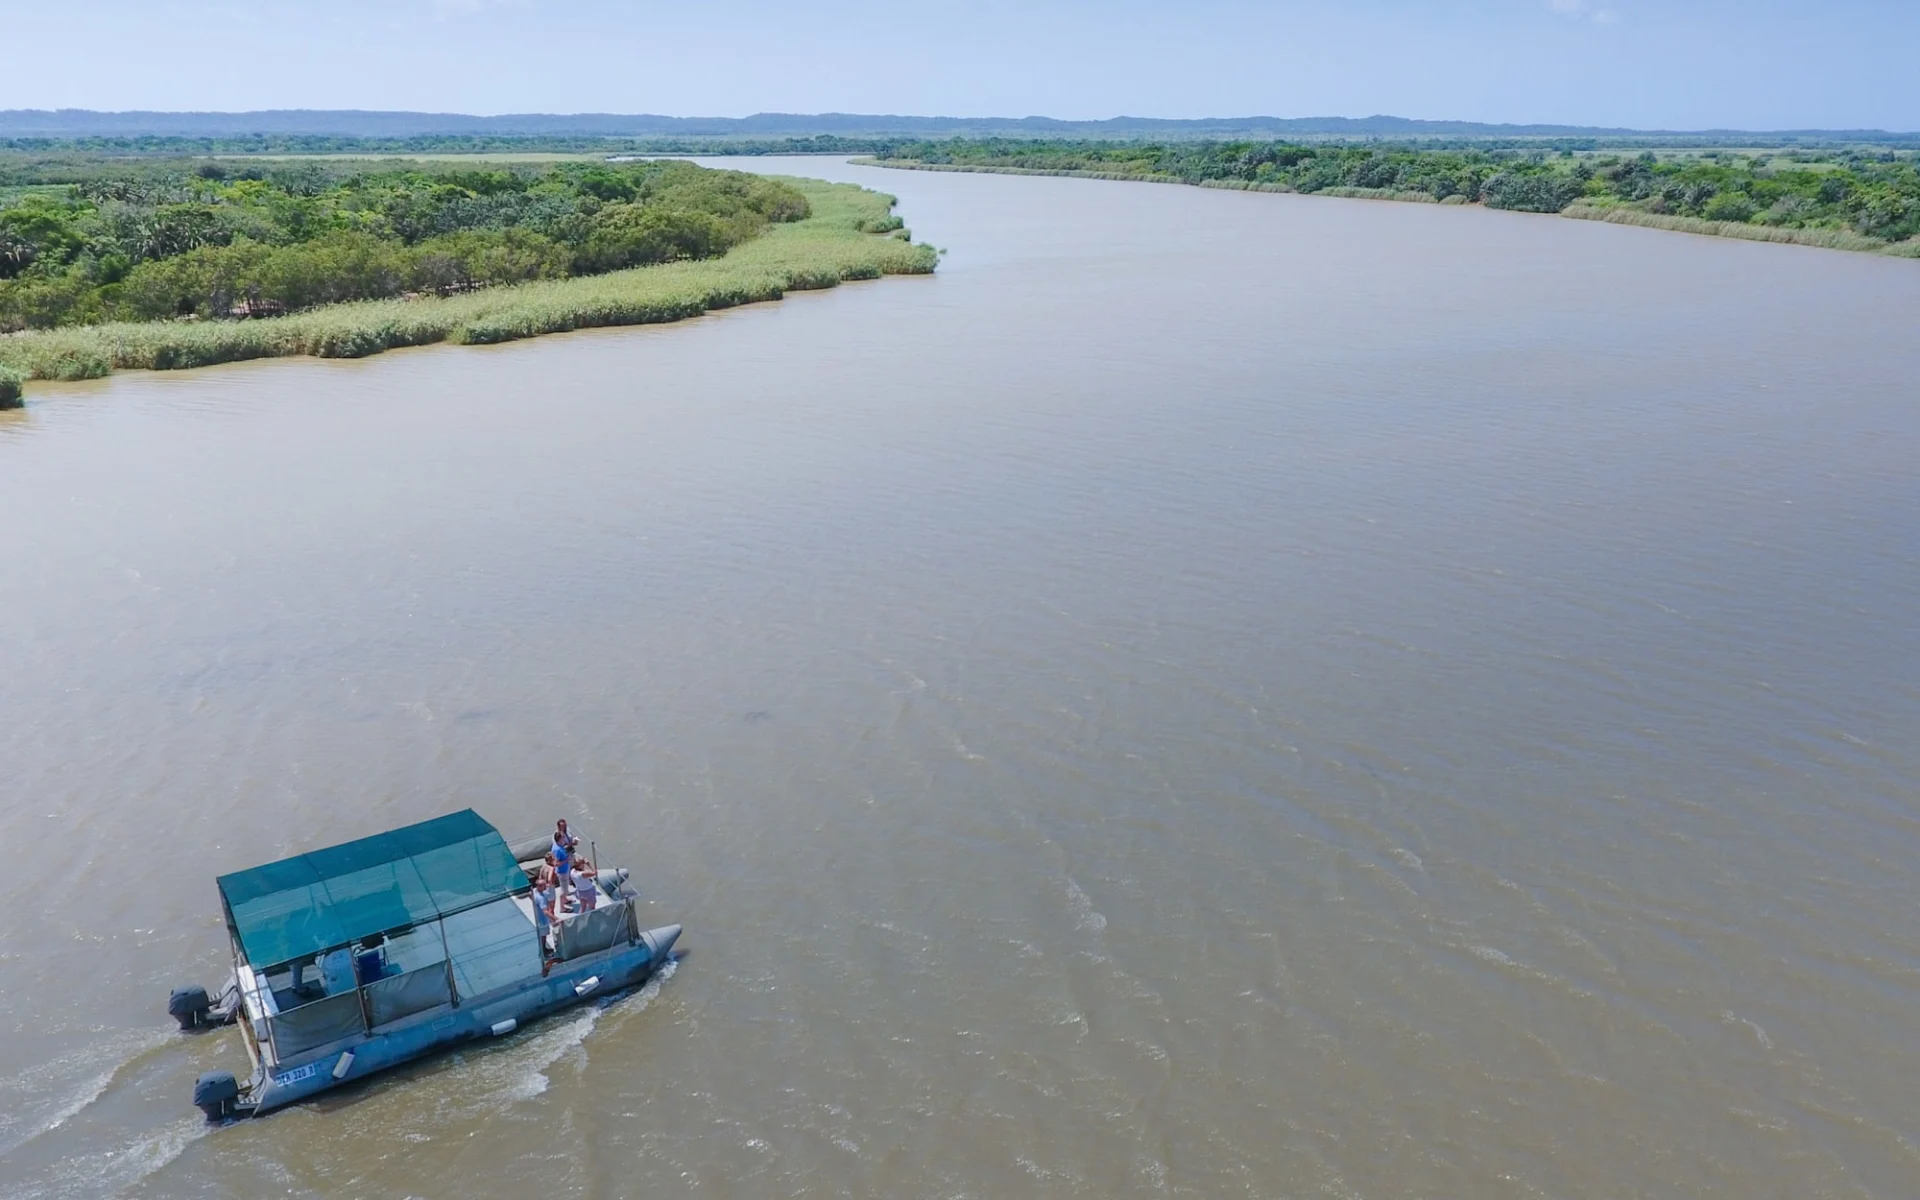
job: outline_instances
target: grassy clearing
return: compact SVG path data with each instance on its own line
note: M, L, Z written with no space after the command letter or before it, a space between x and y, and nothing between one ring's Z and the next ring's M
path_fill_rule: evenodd
M938 256L932 247L912 244L892 210L895 198L849 185L786 178L808 198L813 215L797 222L777 225L719 258L677 262L595 275L501 287L449 297L374 301L327 306L273 319L101 324L0 335L0 370L29 378L68 380L100 377L118 369L180 369L251 359L299 355L356 358L399 347L443 342L487 344L585 328L668 322L735 305L778 299L788 291L827 288L843 281L932 272Z

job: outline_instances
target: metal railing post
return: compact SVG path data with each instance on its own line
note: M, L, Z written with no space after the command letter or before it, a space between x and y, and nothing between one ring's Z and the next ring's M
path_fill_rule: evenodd
M443 957L447 978L447 984L451 1004L455 1007L459 1007L460 1001L451 955L444 928L444 917L436 923L443 946Z

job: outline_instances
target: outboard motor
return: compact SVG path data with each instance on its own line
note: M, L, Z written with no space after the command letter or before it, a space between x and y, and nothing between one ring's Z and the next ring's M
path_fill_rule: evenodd
M175 1018L183 1032L212 1022L208 1019L212 1009L212 1003L205 988L197 985L177 988L172 991L168 1006L169 1015Z
M199 1076L194 1087L193 1102L206 1116L209 1123L217 1123L228 1119L235 1115L238 1106L239 1088L235 1077L231 1072L218 1071L205 1073Z

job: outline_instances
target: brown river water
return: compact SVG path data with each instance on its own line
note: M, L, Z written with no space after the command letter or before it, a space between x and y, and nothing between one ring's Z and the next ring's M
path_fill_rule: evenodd
M937 277L870 282L665 327L38 387L0 422L0 1018L0 1196L269 1196L1914 1197L1920 1180L1920 263L1475 210L1045 178L889 172L815 159L755 166L854 179L898 193L910 225L950 253ZM685 923L687 958L646 989L262 1120L208 1132L188 1099L197 1072L245 1064L236 1035L178 1036L163 1011L170 986L223 977L215 874L471 805L517 836L566 816L637 877L646 924Z

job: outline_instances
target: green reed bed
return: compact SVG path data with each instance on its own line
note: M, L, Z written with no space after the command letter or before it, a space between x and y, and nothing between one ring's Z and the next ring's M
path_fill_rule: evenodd
M1561 215L1579 219L1765 242L1920 258L1920 238L1891 243L1861 235L1849 230L1791 228L1654 213L1623 207L1576 203L1561 211Z
M22 400L22 388L25 380L24 373L0 364L0 410L20 407Z
M0 407L18 378L68 380L101 377L117 369L178 369L278 356L363 357L393 348L443 342L479 345L587 328L669 322L736 305L778 299L788 291L827 288L844 281L933 272L938 251L911 243L892 210L895 198L849 185L789 179L810 201L810 217L774 227L720 257L662 264L602 274L498 287L459 295L337 304L276 318L103 324L0 334Z

